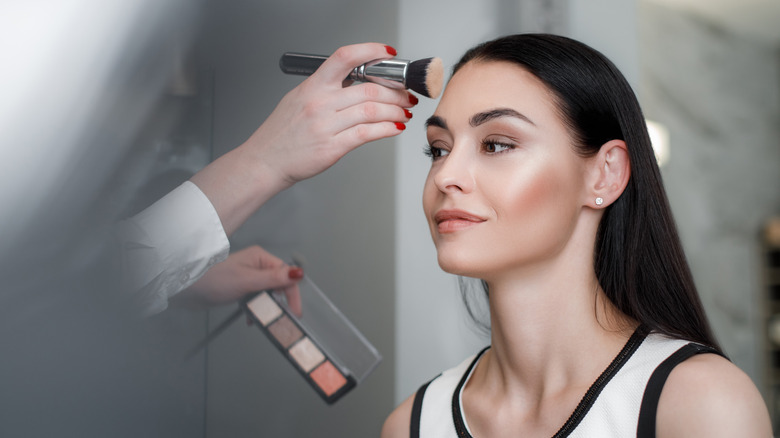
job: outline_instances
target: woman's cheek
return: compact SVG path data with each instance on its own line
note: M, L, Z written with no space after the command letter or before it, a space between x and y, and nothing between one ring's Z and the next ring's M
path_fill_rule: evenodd
M433 182L433 169L431 169L425 182L423 188L422 200L423 212L428 223L433 238L434 235L434 231L432 219L434 204L438 190Z
M570 222L570 203L571 197L561 179L548 169L536 168L531 175L527 172L521 175L517 174L505 181L504 189L501 193L504 199L499 203L505 207L503 216L506 232L523 240L524 244L533 246L542 245L547 241L551 243L559 236L568 234L565 230Z

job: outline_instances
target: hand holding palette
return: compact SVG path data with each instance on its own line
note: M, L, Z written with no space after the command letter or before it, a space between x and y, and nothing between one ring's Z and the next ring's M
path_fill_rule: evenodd
M288 306L283 294L265 290L241 304L277 347L325 401L331 405L365 379L381 361L381 355L308 277L304 277L298 284L301 296L302 312L297 317Z

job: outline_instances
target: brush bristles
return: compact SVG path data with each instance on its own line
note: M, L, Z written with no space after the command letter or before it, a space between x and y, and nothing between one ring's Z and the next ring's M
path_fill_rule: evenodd
M406 87L420 94L433 99L437 98L442 90L444 73L443 72L443 64L440 58L428 58L419 60L410 63L406 77Z

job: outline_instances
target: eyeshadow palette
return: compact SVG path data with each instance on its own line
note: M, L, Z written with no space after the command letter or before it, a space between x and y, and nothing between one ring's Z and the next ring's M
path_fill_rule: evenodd
M243 303L244 308L273 343L326 402L332 404L365 379L381 361L381 356L373 346L308 277L304 276L299 285L302 308L300 315L296 315L288 306L283 293L278 291L263 291Z

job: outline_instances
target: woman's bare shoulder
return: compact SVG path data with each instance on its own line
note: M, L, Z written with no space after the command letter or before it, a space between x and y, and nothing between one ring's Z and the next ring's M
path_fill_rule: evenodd
M414 400L414 395L412 395L399 405L386 419L382 428L381 434L381 438L408 438L409 436L412 407Z
M735 365L723 357L713 354L701 354L690 358L676 366L669 376L660 396L657 415L657 436L661 438L669 438L699 436L715 437L772 437L771 425L766 405L760 393L750 378Z

